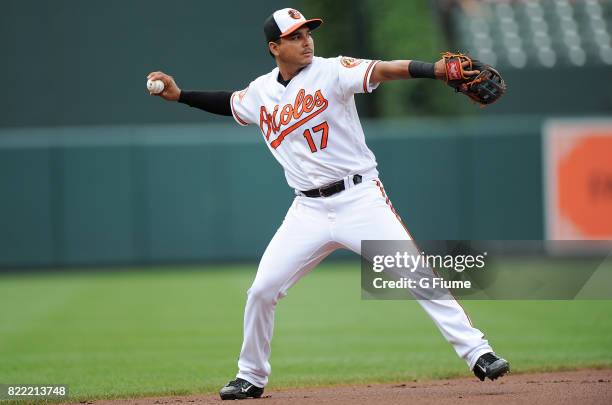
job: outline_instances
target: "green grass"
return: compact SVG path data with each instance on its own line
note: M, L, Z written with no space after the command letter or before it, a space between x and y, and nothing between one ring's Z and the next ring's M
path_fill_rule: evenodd
M207 268L171 268L114 272L0 276L0 383L33 384L69 384L72 399L126 397L158 394L208 392L215 391L234 376L242 337L242 313L247 290L257 267L247 265ZM279 387L389 381L468 375L467 367L455 354L417 303L412 301L363 301L360 297L359 264L331 264L321 266L295 286L279 304L276 316L275 338L273 342L271 387ZM476 326L484 331L496 350L510 360L514 371L612 366L612 301L463 301Z

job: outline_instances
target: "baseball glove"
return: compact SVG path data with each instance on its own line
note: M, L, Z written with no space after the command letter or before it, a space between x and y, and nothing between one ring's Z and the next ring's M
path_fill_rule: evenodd
M446 83L458 92L462 93L483 106L493 103L503 96L507 88L505 82L498 71L491 66L471 58L467 55L460 53L445 52L442 56L444 60L446 72ZM474 76L467 76L464 71L477 70L481 72ZM466 67L462 66L464 62L468 62Z

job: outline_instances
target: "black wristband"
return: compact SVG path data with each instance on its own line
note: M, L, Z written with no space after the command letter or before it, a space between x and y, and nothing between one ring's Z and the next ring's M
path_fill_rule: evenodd
M408 67L409 73L412 78L429 78L434 79L436 78L435 73L435 64L433 63L424 62L415 60L411 60Z

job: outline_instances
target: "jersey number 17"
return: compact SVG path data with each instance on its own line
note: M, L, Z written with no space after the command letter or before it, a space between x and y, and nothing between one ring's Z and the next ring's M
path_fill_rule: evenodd
M327 143L329 128L326 120L320 124L312 128L312 132L322 132L321 140L319 149L326 149ZM307 141L311 151L313 153L317 152L318 150L314 142L311 131L310 129L306 129L303 134L303 135Z

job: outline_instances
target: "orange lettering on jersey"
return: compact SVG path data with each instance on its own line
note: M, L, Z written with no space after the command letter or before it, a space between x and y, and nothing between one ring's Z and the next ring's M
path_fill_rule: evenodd
M324 104L327 104L327 101L322 94L320 90L318 90L315 94L315 105L316 107L320 107Z
M310 95L306 95L304 102L304 111L307 112L311 112L314 106L314 100L313 96L309 94Z
M293 110L292 106L289 103L282 108L282 110L280 118L280 125L285 125L289 123L290 122Z
M277 148L286 136L306 122L318 115L326 109L328 105L328 101L324 96L320 90L317 90L314 95L306 94L305 89L300 89L293 103L286 104L281 109L278 104L274 108L271 115L264 106L260 106L260 128L266 139L269 140L271 133L277 134L282 127L290 123L292 119L299 120L283 130L277 138L273 140L270 144L273 148ZM277 120L277 115L280 108L281 111ZM310 114L305 117L301 118L305 114Z
M276 117L280 106L276 105L273 111L272 118L272 128L274 132L276 132L280 130L280 125L278 124L276 124Z
M299 119L299 118L304 112L304 105L303 101L304 101L305 90L301 89L296 97L295 103L295 107L293 111L293 118L295 119Z

